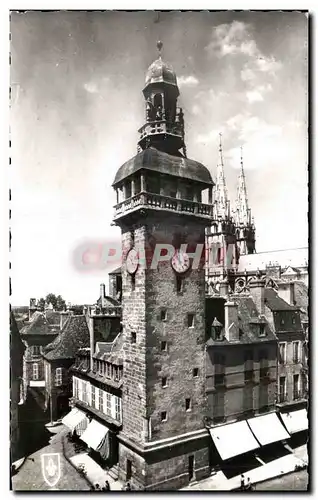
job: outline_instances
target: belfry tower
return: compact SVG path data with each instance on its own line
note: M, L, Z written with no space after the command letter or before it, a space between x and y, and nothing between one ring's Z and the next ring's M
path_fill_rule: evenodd
M176 75L171 67L163 61L160 54L158 59L148 68L144 91L146 120L140 130L139 153L120 167L116 174L113 186L117 194L114 221L121 229L123 258L122 272L123 292L122 296L123 318L123 386L122 390L123 424L119 437L119 478L131 481L134 489L151 490L168 490L181 488L195 478L199 479L209 474L209 440L203 421L205 413L205 288L204 255L205 229L212 217L212 194L213 182L208 169L198 162L186 158L184 138L184 122L182 110L176 105L179 94ZM201 197L203 191L208 191L209 203L204 205ZM195 254L200 248L203 252L201 261L195 263ZM162 47L161 41L158 45L159 52Z
M242 147L241 149L241 164L240 173L238 181L237 193L236 208L235 212L236 236L240 255L255 253L255 227L253 219L251 215L251 210L248 205L248 201L245 176L243 165L243 160Z

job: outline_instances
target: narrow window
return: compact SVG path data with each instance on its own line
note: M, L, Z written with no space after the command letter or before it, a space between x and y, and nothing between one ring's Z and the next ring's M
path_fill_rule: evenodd
M285 364L286 360L286 344L284 343L280 343L279 346L279 363L281 364Z
M188 314L188 327L194 327L194 314L190 313L192 314Z
M176 276L176 289L179 294L182 290L182 278L180 276Z
M194 478L194 455L190 455L188 458L188 467L189 481L192 481Z
M56 368L55 379L55 385L57 386L61 386L62 384L62 368Z
M260 324L260 329L259 334L261 337L265 336L266 332L265 330L265 326L264 324Z
M161 351L167 351L167 342L165 341L161 341Z
M166 321L167 319L167 313L166 309L162 309L161 312L160 316L161 320L162 321Z
M104 391L100 389L99 390L99 410L102 411L103 411L103 393Z
M131 332L131 342L132 344L136 344L136 332Z
M127 458L126 467L126 479L128 482L131 478L132 474L132 461L128 459Z
M185 403L186 411L191 411L191 400L190 398L186 398Z
M292 324L295 324L296 322L296 320L294 316L292 319Z
M32 366L32 370L33 380L38 380L39 376L39 368L38 363L34 363Z
M95 386L92 386L91 391L91 406L94 407L95 407Z
M168 412L165 411L161 412L161 421L164 422L162 421L167 421L167 413Z
M161 384L163 388L167 387L167 377L162 377L161 382Z
M293 399L295 400L299 399L300 395L299 384L300 377L299 379L299 374L295 374L293 377Z
M299 363L299 342L297 341L295 342L293 342L293 361L295 364Z
M286 378L284 377L280 377L279 382L279 398L280 402L284 402L286 397Z
M193 377L198 377L199 373L199 369L197 368L193 368Z
M135 280L136 282L135 278L135 274L131 275L131 286L133 292L135 289Z

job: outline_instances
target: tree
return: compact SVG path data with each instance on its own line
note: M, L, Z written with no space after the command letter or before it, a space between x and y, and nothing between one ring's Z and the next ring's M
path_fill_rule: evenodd
M54 309L54 310L61 311L65 309L66 302L65 301L62 297L61 295L56 296L55 294L51 293L50 293L46 296L45 301L43 300L45 299L40 299L40 301L44 301L45 304L47 305L51 303ZM42 305L44 303L42 302L41 302Z
M45 300L44 298L40 298L38 302L37 306L40 311L44 311L45 307Z
M56 298L56 309L57 311L61 311L65 309L66 304L65 300L60 296L62 295L58 295Z

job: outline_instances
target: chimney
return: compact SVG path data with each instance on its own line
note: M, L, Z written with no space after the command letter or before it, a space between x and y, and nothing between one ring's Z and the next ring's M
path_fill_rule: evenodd
M100 295L101 303L101 307L105 307L105 294L106 296L105 289L105 284L101 284L100 287Z
M37 309L36 303L36 299L34 298L30 298L29 311L29 321L30 321L33 314Z
M229 289L229 284L227 278L221 280L220 284L219 291L221 297L226 297L228 295Z
M239 342L239 335L238 312L238 304L232 300L228 300L224 305L225 309L225 338L230 342Z
M249 286L250 290L250 294L257 309L259 315L264 315L265 313L265 281L259 278L254 278L254 279L250 281Z
M291 281L282 282L278 283L278 296L290 305L293 306L295 305L295 283Z

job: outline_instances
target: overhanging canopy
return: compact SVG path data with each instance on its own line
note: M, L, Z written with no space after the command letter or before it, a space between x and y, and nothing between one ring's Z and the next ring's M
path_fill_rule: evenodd
M246 420L209 429L211 436L220 455L223 460L242 454L255 449L259 448L259 444L253 435L246 421Z
M252 418L247 420L247 422L251 429L253 433L262 446L272 443L288 439L290 438L290 436L280 421L276 413L271 413Z
M82 434L81 439L83 441L91 448L98 450L109 430L109 429L95 420L92 420L88 426L85 432Z
M68 427L72 432L76 429L79 433L80 434L86 429L87 425L87 420L88 420L86 416L82 411L77 408L73 408L62 420L62 423Z
M302 409L288 413L284 413L280 414L285 426L290 434L292 434L303 431L308 429L308 422L307 413L306 409Z

